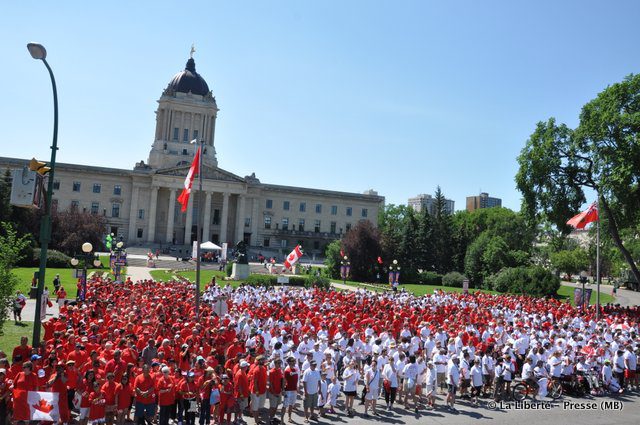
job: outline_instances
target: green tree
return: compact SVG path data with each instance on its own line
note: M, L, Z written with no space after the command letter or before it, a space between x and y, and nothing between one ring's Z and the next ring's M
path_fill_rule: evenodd
M399 205L389 204L380 210L378 218L378 228L380 235L380 243L382 250L382 257L384 261L389 261L398 256L398 250L402 240L402 236L409 214L412 214L413 210L405 205Z
M584 249L579 247L572 250L561 250L551 254L551 263L558 272L563 272L569 275L569 276L578 274L582 271L588 269L590 264L589 257L589 253Z
M453 260L453 248L454 244L452 219L450 214L446 208L446 199L439 185L435 191L434 204L434 213L432 231L432 240L433 254L436 271L440 274L444 274L454 269Z
M415 236L416 247L415 266L419 269L425 271L433 271L436 269L433 246L433 228L432 219L429 213L426 209L423 209L417 218L418 222L418 230Z
M516 179L517 186L523 195L523 209L531 220L545 216L564 232L569 232L565 222L580 209L586 200L585 190L595 191L599 203L601 216L608 220L608 231L615 245L636 277L640 282L640 273L632 255L626 247L620 233L622 229L637 225L640 208L640 75L631 75L620 82L608 87L582 108L579 125L575 132L563 124L557 125L553 117L546 122L539 122L518 158L519 170Z
M342 244L341 240L336 240L328 244L325 251L325 258L324 263L329 274L331 278L336 279L340 277L340 268L341 258L340 253Z
M377 267L377 258L381 253L380 238L378 229L368 220L360 221L360 222L345 235L342 240L342 247L351 264L351 275L353 280L365 282L366 281L372 282L375 279Z
M22 258L24 248L29 245L29 240L27 236L18 236L17 232L11 224L3 221L0 225L0 335L13 303L15 287L18 283L16 276L12 273L12 269L17 262Z

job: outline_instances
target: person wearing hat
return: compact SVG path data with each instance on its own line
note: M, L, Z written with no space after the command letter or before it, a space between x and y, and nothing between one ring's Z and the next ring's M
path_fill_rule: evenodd
M282 361L281 357L276 357L273 361L273 366L269 371L268 369L267 393L269 401L269 423L273 423L278 408L282 401L285 385L284 380L284 376L282 368Z
M184 413L185 425L195 425L195 419L198 412L198 407L197 403L198 391L197 385L195 382L195 373L190 369L186 374L185 378L178 387L177 393L181 400L182 406L182 410Z
M304 392L304 403L303 403L305 418L305 423L308 423L310 419L318 419L314 412L314 411L318 403L318 395L320 388L321 375L317 369L317 364L316 360L311 360L309 369L305 371L302 377Z
M250 366L248 362L244 360L240 360L238 364L238 368L233 377L234 396L238 403L239 408L235 418L236 422L241 419L242 412L248 407L248 399L250 394L249 383L247 372Z
M265 359L263 355L258 355L255 360L254 364L250 370L248 376L249 384L249 388L251 396L251 411L256 425L258 425L260 421L259 420L260 410L265 407L267 387L267 369L265 365Z
M296 360L293 356L287 357L287 366L283 372L283 376L285 383L284 391L285 391L283 407L281 414L281 422L284 422L285 410L288 414L288 419L290 423L292 420L291 415L296 402L297 394L298 390L299 370L296 364Z

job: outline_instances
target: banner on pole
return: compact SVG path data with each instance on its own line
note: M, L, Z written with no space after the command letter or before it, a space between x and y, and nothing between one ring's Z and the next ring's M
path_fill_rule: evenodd
M220 258L223 260L227 260L228 243L224 242L226 243L222 243L222 249L220 254Z

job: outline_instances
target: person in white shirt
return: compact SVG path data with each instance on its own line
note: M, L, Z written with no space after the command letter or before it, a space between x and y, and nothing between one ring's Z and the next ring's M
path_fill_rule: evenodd
M403 370L404 380L404 387L403 389L405 394L404 405L406 409L409 409L409 399L412 399L415 407L415 411L418 412L418 407L416 399L416 392L415 390L417 381L418 369L415 356L409 356L409 362L405 366Z
M495 365L493 358L488 351L482 357L481 363L482 367L482 371L484 384L484 395L485 397L490 393L493 381L494 381Z
M398 388L398 375L396 371L395 366L392 362L385 364L382 372L384 395L387 410L390 410L392 408L395 401Z
M357 361L355 359L348 363L347 363L345 368L342 374L343 384L343 389L346 399L345 403L345 407L348 416L353 416L353 403L355 398L357 394L357 383L360 378L360 373L357 365Z
M451 410L455 411L456 391L459 386L460 382L459 357L453 357L449 362L447 368L447 377L448 393L446 401L449 406Z
M438 350L436 349L433 356L432 360L435 366L437 374L437 384L440 388L442 390L446 384L446 374L448 358L446 354L446 350L442 349Z
M533 364L533 359L530 357L526 357L522 369L521 374L522 380L529 384L533 388L535 389L533 400L536 400L536 396L538 392L538 385L537 380L534 376L534 372L532 364Z
M329 404L328 408L330 413L335 413L334 407L335 409L341 390L341 384L338 380L335 374L328 387L328 392Z
M476 358L472 367L471 366L470 375L472 389L471 390L471 396L473 399L473 404L478 406L478 398L481 392L484 383L481 362L481 358Z
M304 390L304 405L303 403L305 418L305 422L308 423L310 418L316 418L314 411L318 404L318 395L320 388L321 375L317 368L317 364L315 360L310 361L310 367L303 373L302 379Z
M368 417L368 411L370 407L374 416L380 416L376 409L376 405L379 394L379 389L380 375L377 360L373 359L371 362L371 366L365 374L364 376L364 380L366 392L365 399L365 410L364 415Z
M631 390L633 388L638 389L638 378L636 373L637 367L637 355L634 353L632 344L628 344L624 353L625 375L629 389Z
M435 409L436 405L435 406L436 396L435 398L436 378L437 374L433 362L429 361L427 364L426 378L425 395L426 399L426 403L429 409Z

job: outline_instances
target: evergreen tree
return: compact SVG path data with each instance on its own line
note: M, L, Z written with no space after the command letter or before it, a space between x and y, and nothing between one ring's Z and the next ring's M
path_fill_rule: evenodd
M453 233L453 226L451 216L446 207L446 198L438 185L435 195L434 202L434 212L432 232L432 238L433 254L436 272L443 274L453 270L453 248L454 244Z

